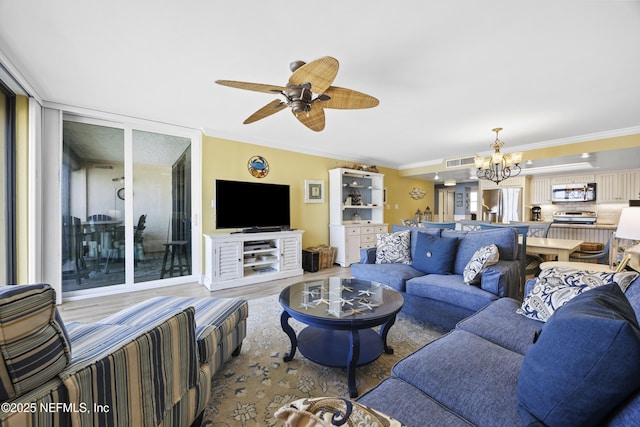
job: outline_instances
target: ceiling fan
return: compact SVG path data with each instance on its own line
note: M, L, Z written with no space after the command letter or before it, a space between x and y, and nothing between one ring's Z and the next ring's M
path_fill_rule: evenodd
M303 125L316 132L322 131L325 126L325 117L324 108L341 109L359 109L375 107L379 104L379 100L373 97L357 91L331 85L337 74L339 65L337 60L332 57L326 56L309 63L299 61L291 62L290 67L292 73L286 86L281 86L225 80L216 80L217 84L248 90L270 93L281 94L285 99L277 99L269 103L248 117L243 123L249 124L269 116L289 106L293 114Z

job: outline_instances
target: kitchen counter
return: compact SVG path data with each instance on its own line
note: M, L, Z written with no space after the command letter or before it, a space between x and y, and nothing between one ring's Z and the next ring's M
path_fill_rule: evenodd
M612 223L603 223L597 222L594 224L581 224L563 223L553 222L551 225L552 228L559 228L582 229L593 229L612 230L616 229L617 225Z

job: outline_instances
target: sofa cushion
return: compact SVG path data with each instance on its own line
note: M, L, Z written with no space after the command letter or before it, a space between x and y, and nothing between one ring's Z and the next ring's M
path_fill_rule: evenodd
M441 234L444 237L456 237L460 239L453 271L456 274L462 275L467 264L477 250L483 246L492 243L498 247L500 260L512 260L517 259L518 249L517 231L511 228L503 228L499 229L471 231L463 231L443 230Z
M616 283L624 290L639 275L635 272L592 272L573 269L553 268L541 271L531 291L525 297L518 313L536 320L546 322L556 310L578 295L593 288L607 284Z
M455 257L458 240L459 239L435 236L424 233L416 233L417 240L416 249L412 257L412 264L415 268L428 274L446 274L451 273L453 264Z
M506 349L468 332L457 329L430 343L397 363L392 370L394 375L412 385L465 419L478 426L511 426L520 425L520 415L517 408L516 395L518 373L524 356ZM422 422L413 425L431 425ZM395 399L403 399L402 395L397 395Z
M390 416L410 426L425 426L470 427L474 425L462 417L444 406L414 386L396 377L392 376L385 379L374 388L368 391L357 400L359 402L381 411Z
M446 275L430 274L423 276L414 278L406 282L406 292L409 294L442 302L452 305L465 308L469 310L476 311L480 309L498 298L496 295L481 289L476 286L471 286L465 283L461 275Z
M275 413L275 418L285 420L286 427L329 427L337 425L358 426L362 425L375 426L402 427L403 425L398 421L382 413L357 402L342 398L332 397L319 397L315 398L303 398L289 403L279 409Z
M410 265L404 264L352 264L350 268L351 272L354 277L363 280L367 280L382 283L400 292L406 292L406 282L412 278L423 276L423 272L418 270Z
M383 233L377 234L376 264L398 263L405 264L411 264L410 243L410 232L406 231L399 231L401 232L387 233Z
M598 287L576 297L553 315L544 327L538 340L525 355L518 381L517 397L519 410L524 424L541 423L545 425L597 425L614 408L640 387L640 330L632 308L617 284L611 284Z
M64 325L58 315L55 302L55 291L47 284L4 286L0 287L0 401L6 401L34 389L57 375L68 365L71 357L70 343Z
M500 298L457 324L456 328L465 330L490 341L500 346L524 355L531 346L545 324L516 313L516 311L521 305L517 300L510 298Z
M499 254L497 246L495 244L491 244L479 248L465 267L463 274L464 282L472 284L479 284L481 281L481 272L488 266L496 264L499 260Z

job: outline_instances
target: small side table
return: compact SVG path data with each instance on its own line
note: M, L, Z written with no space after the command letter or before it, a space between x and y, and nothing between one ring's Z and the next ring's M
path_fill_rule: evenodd
M181 277L183 274L183 270L185 267L189 275L191 272L191 268L188 256L187 249L188 241L171 241L164 244L165 248L161 273L160 278L163 279L166 273L170 273L170 277L173 277L173 272L178 268ZM167 268L167 262L169 258L170 253L170 263ZM177 255L178 265L175 264L176 254Z

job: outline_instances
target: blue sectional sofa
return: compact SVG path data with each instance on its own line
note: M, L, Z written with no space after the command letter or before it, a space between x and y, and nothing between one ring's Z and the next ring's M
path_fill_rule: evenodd
M640 317L640 279L636 278L623 294L617 283L597 287L577 296L555 311L545 323L524 316L516 311L522 304L513 298L499 299L458 324L453 330L397 363L390 377L362 396L357 402L395 418L408 427L441 426L583 426L596 425L628 427L640 425L640 329L637 322ZM534 281L529 279L526 290L530 291Z
M188 426L197 423L211 394L211 379L222 363L238 352L246 333L247 302L241 299L162 297L154 298L133 306L96 323L86 324L76 322L62 323L55 304L55 292L48 284L0 287L0 426Z
M376 248L361 249L361 263L351 264L351 274L358 279L380 282L400 292L404 298L403 312L443 328L451 329L461 320L471 315L501 297L517 297L519 293L521 267L517 232L510 228L493 230L469 231L444 230L393 225L391 232L410 231L411 260L417 260L418 232L445 238L457 239L458 243L448 256L451 258L451 272L446 274L426 274L413 264L387 263L376 264ZM479 248L489 244L495 244L499 251L499 262L483 269L480 284L471 286L463 281L463 274L465 267Z

